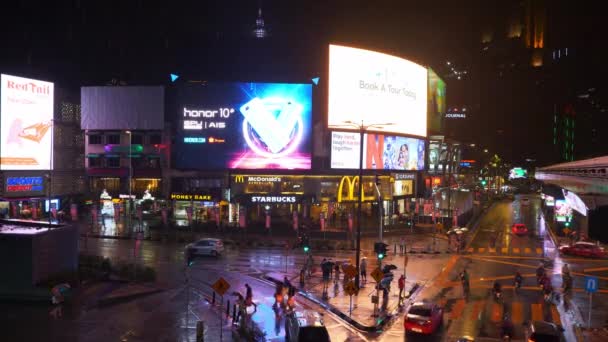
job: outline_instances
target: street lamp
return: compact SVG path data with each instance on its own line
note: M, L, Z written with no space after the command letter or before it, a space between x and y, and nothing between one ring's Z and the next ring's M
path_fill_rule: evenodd
M351 121L343 121L344 126L348 126L353 127L359 130L360 137L359 160L359 174L358 201L357 222L356 245L356 266L357 272L355 276L355 283L358 288L359 286L360 274L359 267L360 269L361 235L361 219L362 213L363 191L363 141L364 133L370 128L388 126L394 125L394 123L378 123L365 125L362 119L361 124Z
M131 230L132 200L132 192L131 188L132 178L132 133L129 129L125 132L129 137L129 147L128 152L129 162L129 166L128 189L128 196L129 194L128 203L128 229Z

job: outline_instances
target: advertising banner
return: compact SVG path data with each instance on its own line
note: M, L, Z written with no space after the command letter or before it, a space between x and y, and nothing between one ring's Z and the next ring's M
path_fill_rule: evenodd
M249 83L215 83L202 86L192 86L179 88L177 98L177 129L175 163L179 169L311 169L311 157L312 84ZM196 158L201 155L213 155L215 158Z
M393 191L393 196L405 196L412 195L413 193L413 180L395 180L393 184L394 184Z
M441 134L443 127L443 118L446 113L446 84L433 70L429 68L428 73L428 130L430 134Z
M269 213L266 213L265 223L265 227L266 229L270 229L271 227L271 217Z
M554 209L555 211L555 218L557 222L564 222L571 221L572 217L572 209L566 201L567 200L556 200Z
M0 80L0 170L47 170L52 169L51 152L51 146L53 130L54 92L54 83L1 74Z
M346 121L369 124L393 123L382 127L374 127L374 131L388 132L427 137L427 69L408 60L378 52L336 45L329 45L328 125L330 129L344 129Z
M297 211L293 211L292 215L293 227L294 230L297 231L299 226L298 217L298 213Z
M425 166L425 140L406 137L379 135L381 134L365 134L363 145L364 169L399 170L424 170ZM359 133L339 132L332 132L331 151L331 168L342 169L359 169Z

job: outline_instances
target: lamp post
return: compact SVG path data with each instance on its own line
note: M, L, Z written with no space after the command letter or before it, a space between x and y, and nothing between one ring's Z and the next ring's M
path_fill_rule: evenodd
M131 189L132 177L132 133L130 130L127 130L126 133L129 137L129 148L128 153L129 161L129 165L128 188L128 196L129 194L128 203L128 219L127 223L128 225L128 229L131 230L131 226L132 206L132 191Z
M357 272L355 276L355 284L358 288L360 284L360 273L361 231L362 204L363 202L363 141L364 133L370 128L381 128L379 127L394 125L394 123L374 124L365 125L362 119L361 124L351 121L344 121L344 126L348 126L356 128L359 130L360 139L359 154L359 168L358 183L359 181L358 192L357 227L356 238L356 266Z

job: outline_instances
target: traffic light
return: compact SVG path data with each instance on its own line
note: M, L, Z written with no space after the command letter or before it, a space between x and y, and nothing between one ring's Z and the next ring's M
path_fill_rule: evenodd
M570 226L570 222L568 221L566 221L565 224L566 227L569 227Z
M481 183L482 186L485 186L487 184L486 180L482 180Z
M308 253L310 249L309 240L309 239L307 236L303 238L302 243L303 249L305 253Z
M388 245L382 242L376 242L374 245L374 250L379 260L384 259L387 255L387 249Z

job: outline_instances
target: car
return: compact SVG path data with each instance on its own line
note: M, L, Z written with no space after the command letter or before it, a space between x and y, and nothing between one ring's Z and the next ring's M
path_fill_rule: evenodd
M565 341L564 337L562 333L563 329L555 324L543 321L532 321L528 326L525 332L526 336L526 341L535 342L560 342Z
M186 246L186 251L195 255L208 255L216 257L222 254L224 250L224 246L221 239L211 238L204 238Z
M404 327L407 332L412 332L422 334L433 334L443 322L443 309L436 304L427 302L419 302L412 304L404 318Z
M604 248L590 242L579 241L571 245L564 245L559 247L560 253L577 256L585 257L602 258L606 256Z
M528 229L526 225L521 223L515 223L517 224L513 224L511 230L512 228L512 233L518 235L524 235L528 233Z
M285 340L288 341L301 342L305 341L324 342L330 342L330 337L327 329L324 325L322 316L319 312L311 310L304 310L300 311L294 311L286 315L285 326Z

